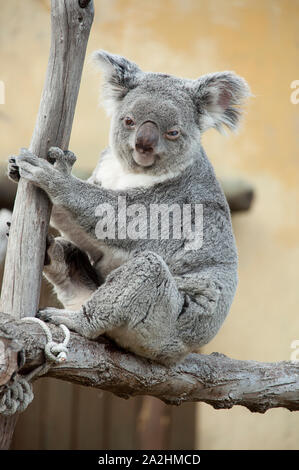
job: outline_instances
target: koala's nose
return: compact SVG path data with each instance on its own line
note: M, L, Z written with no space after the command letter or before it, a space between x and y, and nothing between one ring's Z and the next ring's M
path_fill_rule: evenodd
M158 142L159 138L159 130L157 126L154 122L150 121L145 121L139 128L136 135L135 147L138 152L144 154L148 154L153 153Z

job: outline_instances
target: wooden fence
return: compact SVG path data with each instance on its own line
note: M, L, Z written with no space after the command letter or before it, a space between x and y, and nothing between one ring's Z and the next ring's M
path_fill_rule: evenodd
M15 432L13 442L13 449L110 449L151 449L155 448L166 449L194 449L195 404L186 404L176 407L162 405L162 411L152 423L153 415L143 417L149 410L155 412L156 404L160 413L161 407L159 400L151 397L138 397L125 400L117 397L108 392L104 392L48 378L39 380L34 387L35 398L31 405L20 417Z

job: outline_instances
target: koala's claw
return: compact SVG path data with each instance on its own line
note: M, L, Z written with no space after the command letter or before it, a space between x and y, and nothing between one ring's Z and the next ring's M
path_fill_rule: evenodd
M9 178L10 179L15 182L19 182L20 178L19 168L18 167L16 163L16 158L15 156L11 156L8 161L8 167L7 174Z
M64 324L66 326L71 330L76 331L80 333L79 329L76 327L77 323L76 320L76 316L80 313L75 311L70 311L62 309L59 309L51 307L46 307L46 308L39 310L36 316L43 321L52 323L56 325Z
M54 163L55 167L56 168L61 171L68 174L70 173L75 162L76 161L76 157L74 153L68 150L64 151L61 149L57 147L51 147L48 152L48 160L50 163Z
M8 228L7 229L6 236L9 237L10 228L11 226L11 222L7 221L6 224Z
M8 168L7 173L9 178L15 182L19 181L21 176L28 179L34 183L38 183L36 177L40 170L46 171L46 165L50 164L44 160L39 158L27 149L21 147L20 155L13 155L9 158L8 163Z
M55 318L57 322L58 320L59 319L64 319L65 317L62 312L65 310L50 307L46 307L46 308L39 310L37 314L37 317L46 322L50 322L55 323Z
M63 150L58 147L50 147L48 154L49 158L51 158L55 160L60 160L60 159L68 161L70 164L74 164L76 160L76 157L74 153L68 150Z
M10 157L8 165L8 176L14 181L18 182L21 176L23 177L46 191L50 198L57 196L57 184L64 184L63 177L70 177L72 166L76 159L75 155L69 151L64 151L56 147L52 147L49 152L49 159L53 162L54 160L54 166L48 161L42 158L39 158L28 149L22 148L18 156L14 155Z
M44 190L55 205L54 199L62 193L67 179L71 176L69 170L65 170L65 168L55 164L53 167L46 159L40 158L27 149L21 149L20 155L11 157L15 159L15 163L9 163L9 165L15 165L11 168L13 172L17 169L20 177L25 179Z

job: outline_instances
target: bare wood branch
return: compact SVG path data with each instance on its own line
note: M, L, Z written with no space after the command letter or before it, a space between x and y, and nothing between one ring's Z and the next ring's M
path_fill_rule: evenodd
M127 398L138 395L152 395L169 404L178 404L191 401L208 403L215 408L230 408L235 405L242 405L252 411L262 413L271 408L283 407L292 411L299 410L299 362L287 362L265 363L254 361L246 361L231 359L219 353L209 355L191 354L181 364L168 369L119 349L103 337L98 342L88 340L72 332L69 347L68 362L51 368L46 375L82 385L94 387L112 392L120 397ZM14 337L22 344L26 355L26 363L23 370L27 371L42 364L44 360L43 350L46 340L38 325L14 320L5 314L0 314L0 332ZM55 341L64 339L60 328L49 324Z
M89 34L93 18L93 2L84 2L84 8L80 7L79 0L69 0L65 2L58 0L51 0L51 47L45 83L43 91L36 123L30 146L32 152L42 158L46 158L49 147L55 145L67 150L69 141ZM13 214L2 286L1 309L17 317L28 315L35 315L38 308L46 240L51 210L51 204L45 193L24 180L20 180L18 187ZM0 448L5 448L10 439L7 434L9 428L11 435L13 427L7 421L13 419L0 417Z

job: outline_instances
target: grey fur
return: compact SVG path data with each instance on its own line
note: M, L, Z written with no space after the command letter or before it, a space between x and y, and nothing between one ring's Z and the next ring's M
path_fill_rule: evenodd
M249 93L246 82L231 72L210 74L193 81L162 74L141 71L136 65L121 57L100 51L95 54L104 68L106 97L113 101L110 146L105 152L101 161L111 159L115 155L126 173L152 176L154 183L148 187L133 187L126 190L107 189L98 182L98 167L89 181L82 181L62 169L66 167L69 156L58 149L51 150L56 162L54 166L26 151L11 160L12 170L17 166L21 175L46 191L54 205L53 222L63 235L88 254L94 266L105 280L78 311L47 309L40 313L41 317L57 324L61 323L91 339L105 333L125 348L145 357L167 364L173 363L207 343L214 337L228 314L237 286L237 253L231 223L229 207L200 141L201 132L209 127L220 129L224 125L232 129L237 126L240 115L240 106ZM181 207L185 204L203 204L203 244L200 249L186 250L187 238L163 240L119 238L98 240L94 231L99 218L95 214L98 205L108 203L117 210L118 196L126 196L127 205L140 204L148 208L152 204L177 204ZM159 140L154 149L154 164L146 168L136 163L135 135L143 123L153 121L159 130ZM180 135L176 140L168 140L168 131L178 128ZM135 125L129 128L124 125L124 119L131 116Z

